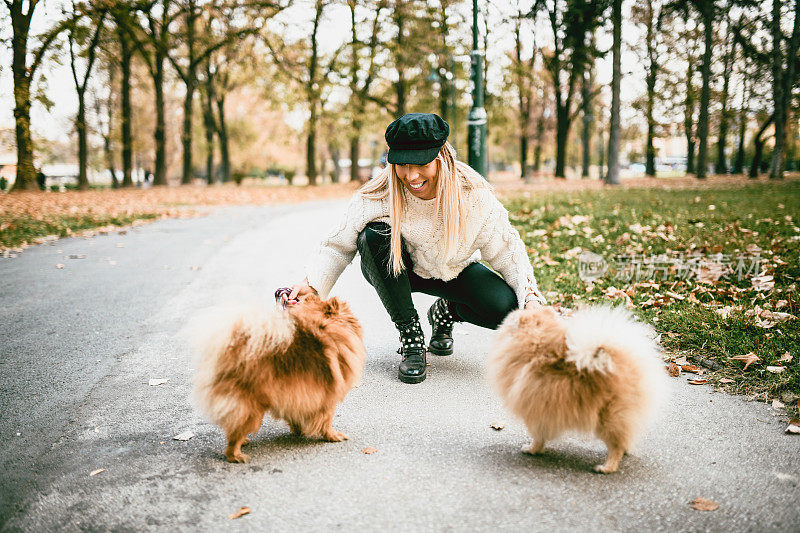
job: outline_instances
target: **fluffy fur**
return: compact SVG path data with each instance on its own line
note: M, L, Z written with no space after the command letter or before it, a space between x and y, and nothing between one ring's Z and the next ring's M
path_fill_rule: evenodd
M524 451L533 454L541 453L546 442L570 430L593 434L605 442L609 451L605 462L594 469L602 474L615 472L624 453L628 451L649 417L664 397L667 378L654 332L650 326L637 321L625 309L596 306L584 308L565 318L560 317L549 307L517 310L508 315L501 325L488 364L489 380L509 410L525 422L534 443Z
M198 356L194 381L193 401L206 417L223 429L227 437L226 458L231 462L246 462L249 458L240 450L249 434L256 434L266 411L275 418L285 420L294 434L320 437L329 441L341 441L348 437L332 428L332 421L336 407L359 379L363 369L365 358L362 327L346 303L335 297L323 301L315 296L309 296L297 304L281 310L269 310L259 306L241 307L237 310L218 310L195 321L188 331Z

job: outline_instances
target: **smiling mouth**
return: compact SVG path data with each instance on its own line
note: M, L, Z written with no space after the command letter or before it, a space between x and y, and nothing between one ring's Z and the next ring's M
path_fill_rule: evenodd
M409 183L409 186L412 190L417 191L421 190L424 186L427 181L428 180L425 180L417 184Z

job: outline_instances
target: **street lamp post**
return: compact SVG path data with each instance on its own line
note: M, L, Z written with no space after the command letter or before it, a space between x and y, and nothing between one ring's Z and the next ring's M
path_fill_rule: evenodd
M473 45L471 55L471 77L473 84L473 100L467 121L468 125L468 162L470 166L483 176L487 178L487 151L486 147L487 125L487 115L484 107L483 66L483 53L478 48L478 9L477 0L473 0Z

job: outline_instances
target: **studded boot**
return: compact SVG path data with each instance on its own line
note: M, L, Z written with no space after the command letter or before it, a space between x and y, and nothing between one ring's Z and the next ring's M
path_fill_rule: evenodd
M455 320L450 310L448 301L439 297L429 309L427 315L432 328L432 333L429 347L429 351L433 354L439 356L447 356L453 354L453 346L454 342L452 336L453 325Z
M426 376L426 353L423 332L418 318L415 318L406 322L395 324L400 334L401 348L397 351L402 355L402 360L399 366L398 378L405 383L419 383L425 380Z

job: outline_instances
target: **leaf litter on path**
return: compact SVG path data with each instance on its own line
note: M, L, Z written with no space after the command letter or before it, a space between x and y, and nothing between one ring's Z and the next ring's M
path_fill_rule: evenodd
M107 470L104 468L98 468L100 469L93 470L93 471L89 473L89 477L93 477Z
M170 378L150 378L148 384L150 386L156 386L164 384L170 381Z
M693 509L701 511L712 511L717 510L719 506L717 502L710 500L702 498L696 498L689 503Z
M179 434L173 437L173 440L183 441L187 441L191 439L195 436L193 432L189 431L185 431L185 432Z
M251 513L251 509L249 507L245 506L234 512L227 517L232 520L235 519L239 518L243 516Z
M366 447L361 450L362 452L363 453L368 455L377 453L379 451L375 448L370 446L371 447Z

